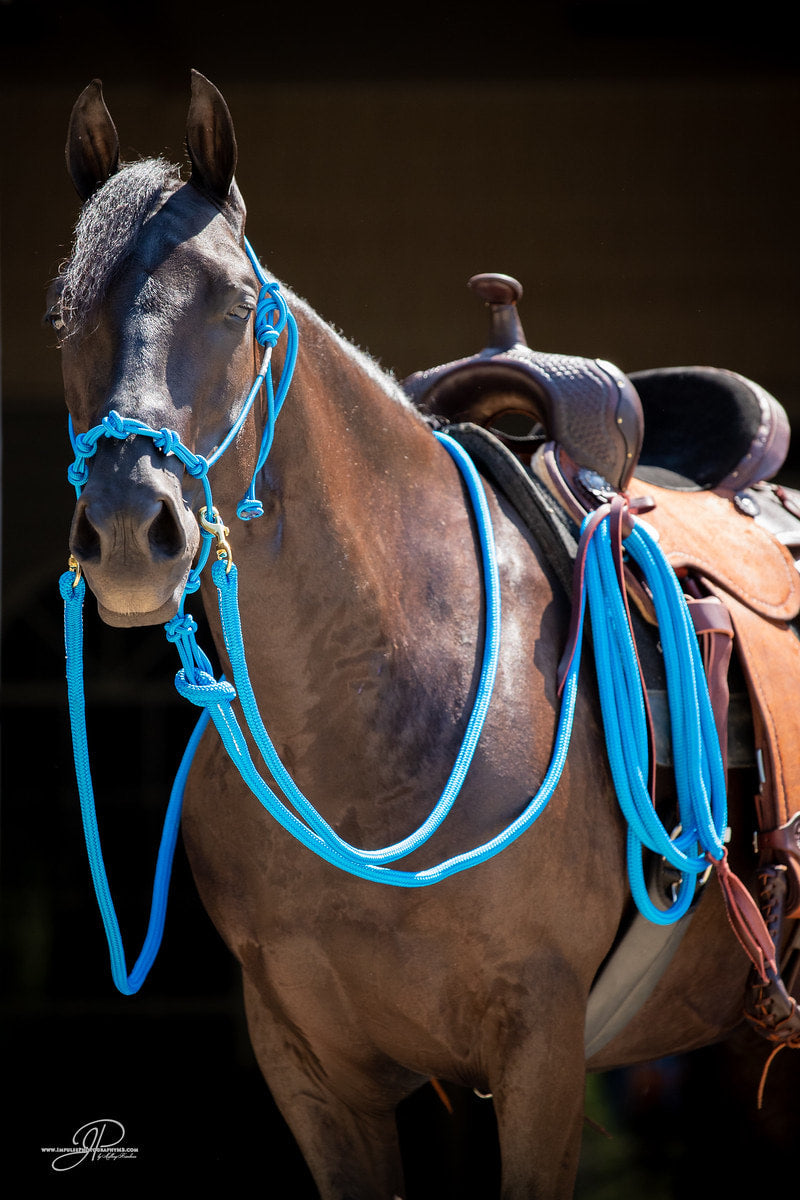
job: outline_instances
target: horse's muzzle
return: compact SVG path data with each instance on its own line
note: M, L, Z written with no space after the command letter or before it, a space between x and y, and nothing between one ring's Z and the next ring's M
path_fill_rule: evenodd
M137 466L136 479L119 480L119 476L100 471L91 476L76 505L70 536L70 548L96 597L101 618L110 625L126 627L162 623L170 619L177 610L200 539L197 521L182 498L179 481L171 471L158 470L142 459Z

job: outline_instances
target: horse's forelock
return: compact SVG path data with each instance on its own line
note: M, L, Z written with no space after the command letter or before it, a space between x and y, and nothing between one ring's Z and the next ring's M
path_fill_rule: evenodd
M114 277L131 252L146 220L181 183L179 169L161 157L124 165L84 205L76 226L71 255L61 270L61 302L62 318L68 333L76 333L101 301Z

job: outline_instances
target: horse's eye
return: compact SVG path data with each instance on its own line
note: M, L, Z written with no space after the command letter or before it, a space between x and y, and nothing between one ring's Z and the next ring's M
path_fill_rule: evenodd
M243 302L235 306L230 310L228 315L236 320L244 322L248 320L252 311L253 311L252 306Z
M65 328L65 323L63 319L60 303L56 303L49 309L45 315L45 322L51 326L55 331L60 332Z

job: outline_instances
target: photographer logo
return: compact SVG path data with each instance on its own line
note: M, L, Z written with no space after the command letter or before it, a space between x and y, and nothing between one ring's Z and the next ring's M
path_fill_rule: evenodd
M55 1156L50 1166L56 1171L66 1171L85 1164L101 1161L113 1161L137 1158L138 1148L124 1145L125 1129L121 1122L108 1118L87 1122L74 1132L71 1146L43 1147L41 1152Z

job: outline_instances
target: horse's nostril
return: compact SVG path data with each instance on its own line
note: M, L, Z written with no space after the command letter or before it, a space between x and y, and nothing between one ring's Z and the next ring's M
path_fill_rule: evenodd
M148 541L152 552L163 557L174 558L182 553L186 544L183 532L175 517L170 506L162 502L158 513L151 523L148 530Z
M81 507L76 515L71 538L71 550L81 563L89 563L99 561L101 556L101 541L97 530L90 520L85 507Z

